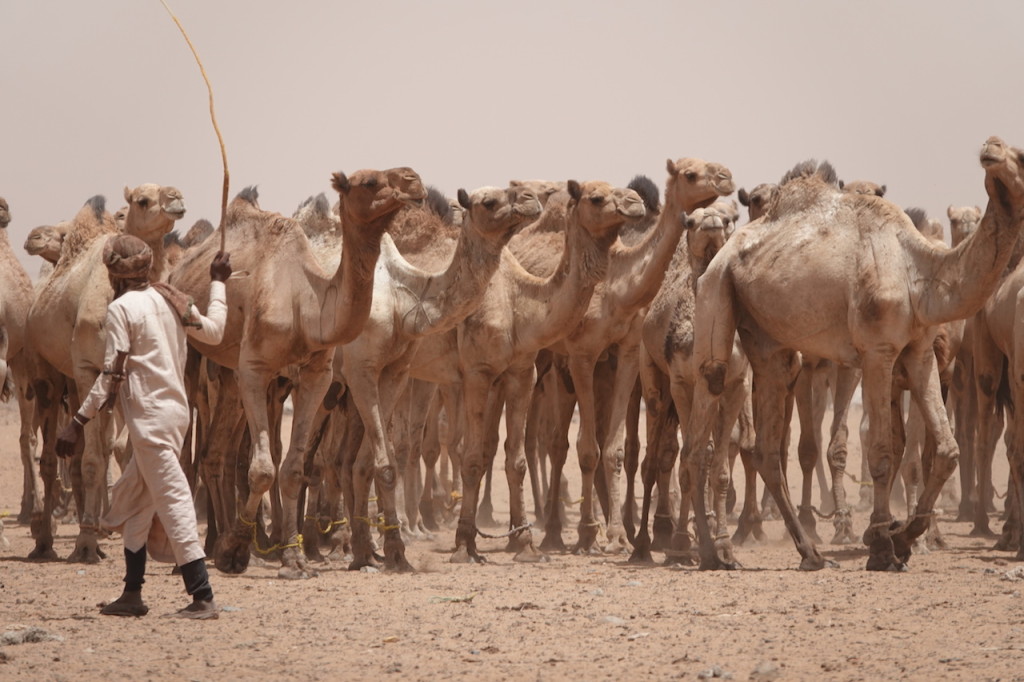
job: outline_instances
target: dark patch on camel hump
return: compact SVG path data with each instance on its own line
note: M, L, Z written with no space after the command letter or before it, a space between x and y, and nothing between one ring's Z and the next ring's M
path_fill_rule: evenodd
M832 165L827 161L818 162L814 159L809 159L796 164L791 170L784 174L779 183L779 188L793 180L815 176L827 184L833 185L838 187L839 178L837 173Z
M651 179L644 175L638 173L630 182L626 188L636 191L640 196L648 213L652 214L658 212L660 208L660 192L658 187Z
M427 186L427 194L425 202L428 209L442 219L446 224L451 222L451 208L449 199L438 189L432 186Z
M251 185L246 187L237 194L236 198L247 202L254 205L258 205L258 189L256 185Z
M105 197L102 195L96 195L87 200L86 204L93 210L94 216L97 222L102 222L105 209Z

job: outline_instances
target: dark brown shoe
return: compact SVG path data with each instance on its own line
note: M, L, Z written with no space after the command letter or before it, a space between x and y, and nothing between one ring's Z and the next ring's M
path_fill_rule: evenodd
M118 599L102 607L100 612L102 615L129 616L139 617L144 616L149 612L149 607L142 601L141 592L129 592L125 591Z
M170 615L174 617L196 620L200 620L215 619L219 618L219 609L214 601L212 600L195 600L188 606Z

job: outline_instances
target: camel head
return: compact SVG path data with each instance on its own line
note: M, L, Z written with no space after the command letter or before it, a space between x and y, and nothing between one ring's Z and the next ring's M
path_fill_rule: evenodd
M869 181L859 180L846 183L839 179L838 186L843 192L851 194L857 194L871 196L884 197L887 189L886 185L882 185Z
M114 213L114 220L117 230L123 234L129 209L129 206L123 206Z
M717 202L709 207L697 209L692 213L681 212L680 219L686 229L687 247L690 253L695 273L703 273L712 259L718 252L735 229L735 217L728 203Z
M726 196L735 190L731 171L723 165L694 158L682 158L675 161L667 160L666 164L669 175L666 186L665 200L666 206L673 202L676 209L692 211L697 208L707 207L721 196Z
M549 199L557 193L566 191L566 183L562 182L555 182L543 180L512 180L509 184L509 188L521 187L531 189L543 206L546 206Z
M62 222L54 226L45 225L34 228L30 232L24 245L25 251L30 255L37 255L50 263L56 263L59 259L64 240L70 223Z
M990 197L998 200L1008 212L1012 212L1015 207L1019 209L1024 201L1024 179L1021 174L1024 170L1024 151L1008 145L1000 138L994 136L987 139L982 147L980 155L980 161L986 173L986 189Z
M421 201L426 198L426 190L419 175L410 168L402 167L383 171L366 169L357 171L350 176L338 171L332 175L332 186L339 194L339 210L343 227L347 218L355 224L368 225L386 216L392 215L404 206Z
M760 217L766 212L768 204L778 191L778 186L773 183L761 183L748 193L744 188L740 188L738 195L739 202L744 206L748 208L748 218L751 223Z
M173 229L174 223L185 215L185 205L180 191L173 187L165 187L148 182L133 189L125 187L123 196L128 203L128 210L124 225L124 232L138 237L152 245L158 242Z
M181 240L186 249L196 246L206 240L215 230L214 226L207 219L198 219Z
M5 198L0 197L0 228L6 228L9 224L11 219L8 204Z
M955 207L951 205L947 209L947 215L950 221L951 237L951 243L954 248L961 242L976 231L982 219L982 211L979 206L967 207Z
M459 189L457 195L459 204L466 213L463 225L474 229L497 246L504 246L521 226L540 215L543 209L541 202L533 190L525 186L504 188L484 187L468 193L463 189Z
M581 183L571 180L567 184L570 200L568 206L569 211L575 214L577 222L598 242L617 238L619 228L625 223L643 218L646 212L642 199L636 191L624 188L615 188L606 182L592 181Z

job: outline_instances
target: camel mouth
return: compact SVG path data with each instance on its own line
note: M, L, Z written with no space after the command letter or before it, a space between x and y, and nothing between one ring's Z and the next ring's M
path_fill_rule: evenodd
M982 153L980 159L981 165L986 168L999 164L1003 161L1003 155L992 152L986 151Z

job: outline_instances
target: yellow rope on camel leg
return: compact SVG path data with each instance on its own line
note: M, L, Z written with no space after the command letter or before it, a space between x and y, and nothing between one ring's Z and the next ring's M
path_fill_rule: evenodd
M303 548L303 538L302 534L297 534L295 543L283 544L274 545L268 548L264 549L259 546L257 535L257 525L255 520L250 522L244 519L239 511L238 519L244 525L250 526L252 530L252 537L251 539L253 550L262 555L267 555L279 550L291 548L298 548L301 552Z

